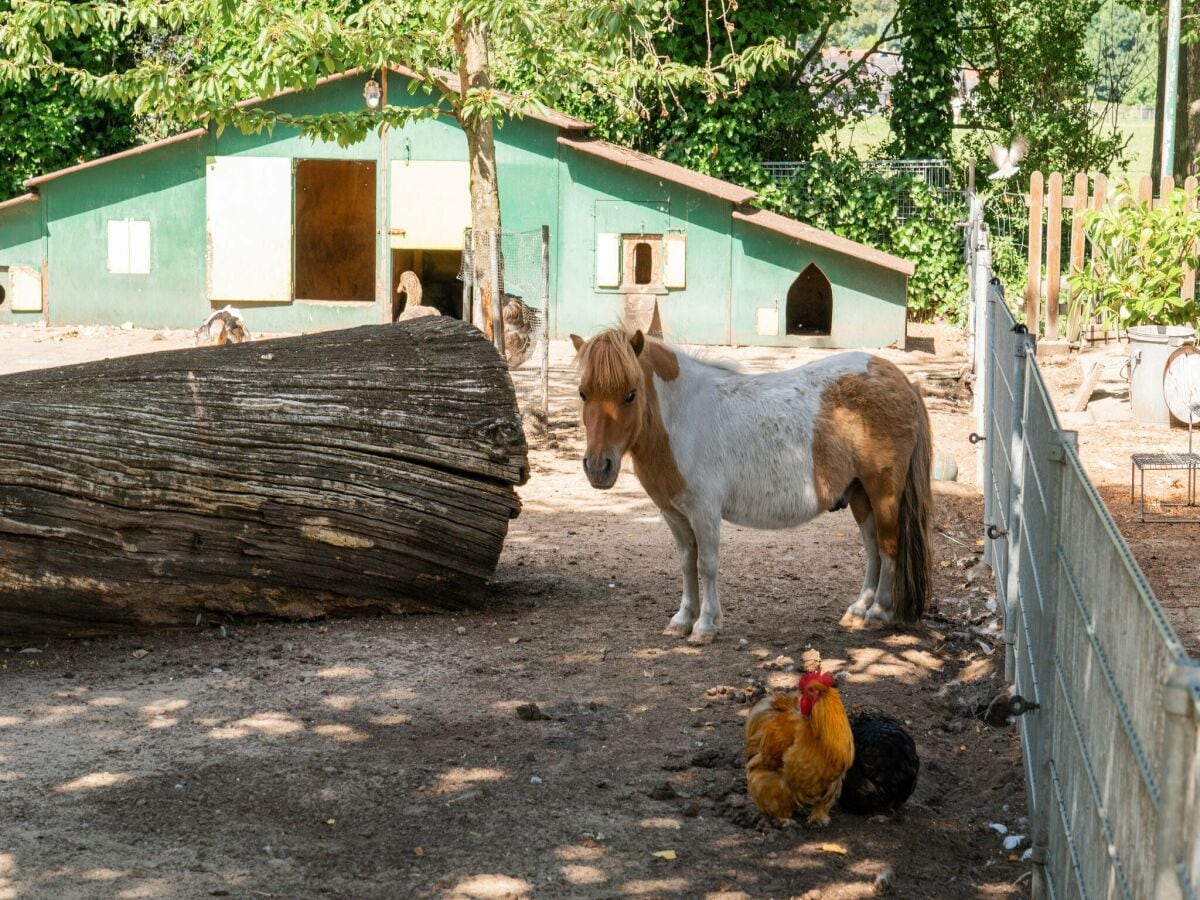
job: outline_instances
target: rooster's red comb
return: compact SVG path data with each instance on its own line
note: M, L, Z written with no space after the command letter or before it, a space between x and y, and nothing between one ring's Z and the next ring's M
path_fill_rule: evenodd
M808 685L815 682L819 682L830 688L834 688L834 676L830 673L817 671L803 674L800 679L799 684L800 690L804 690Z

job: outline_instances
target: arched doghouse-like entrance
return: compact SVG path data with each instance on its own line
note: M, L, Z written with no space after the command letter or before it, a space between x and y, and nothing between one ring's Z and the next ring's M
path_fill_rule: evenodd
M830 281L815 263L810 263L797 277L788 290L786 308L786 334L791 335L829 335L831 331L832 313L832 289Z

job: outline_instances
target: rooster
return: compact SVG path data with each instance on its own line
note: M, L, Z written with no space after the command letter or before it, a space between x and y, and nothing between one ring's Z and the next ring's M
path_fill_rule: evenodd
M808 824L823 826L829 823L829 811L838 798L847 772L854 762L855 748L849 720L831 674L815 672L802 675L799 684L800 696L778 695L760 701L750 712L746 725L746 764L749 793L761 812L779 819L790 821L797 806L808 808Z
M846 777L839 804L850 812L869 815L892 813L908 799L916 785L919 769L919 761L914 740L897 720L870 706L856 706L851 709L849 719L855 742L855 760Z
M241 314L230 305L212 313L196 331L195 346L222 346L228 344L240 343L249 339L250 335Z

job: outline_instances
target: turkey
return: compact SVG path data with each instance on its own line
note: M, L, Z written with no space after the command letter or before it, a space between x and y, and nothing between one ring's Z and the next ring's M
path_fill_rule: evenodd
M919 770L919 760L914 741L900 722L872 706L856 705L851 709L849 717L855 745L854 763L847 773L840 798L840 805L849 812L867 815L892 813L906 802L915 789Z
M219 346L240 343L250 339L250 334L239 311L229 305L212 313L196 331L195 346Z
M510 368L517 368L527 361L532 351L534 343L533 337L540 315L525 303L520 297L509 293L503 293L504 304L502 310L505 352L506 360Z
M419 278L415 272L408 270L400 275L395 309L399 307L399 300L402 295L407 299L403 310L393 317L395 321L406 321L420 317L442 315L436 307L422 305L423 289Z

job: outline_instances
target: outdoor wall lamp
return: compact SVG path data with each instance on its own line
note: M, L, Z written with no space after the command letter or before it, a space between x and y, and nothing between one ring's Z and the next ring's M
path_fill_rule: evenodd
M379 107L381 98L381 92L379 84L373 79L367 81L364 86L363 93L364 100L368 108L374 110Z

